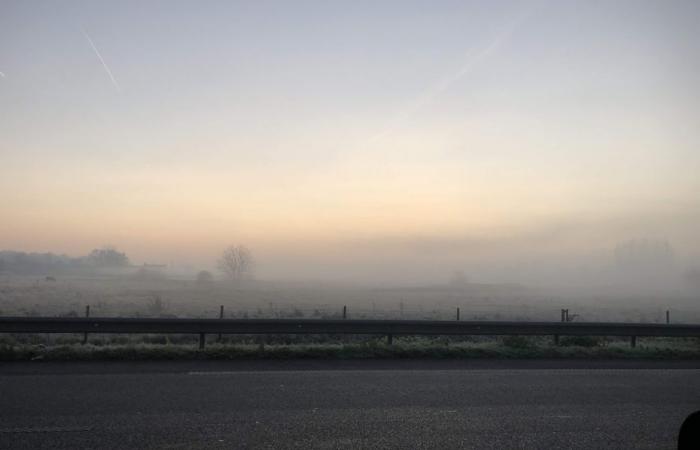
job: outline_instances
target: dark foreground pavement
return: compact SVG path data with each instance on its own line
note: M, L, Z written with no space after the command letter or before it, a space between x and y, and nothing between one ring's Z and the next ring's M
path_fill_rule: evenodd
M451 448L506 449L510 448L673 449L682 419L700 406L700 362L470 361L250 362L112 363L0 363L0 449L161 448Z

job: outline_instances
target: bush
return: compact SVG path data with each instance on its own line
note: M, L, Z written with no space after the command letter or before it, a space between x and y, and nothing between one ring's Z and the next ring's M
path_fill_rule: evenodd
M246 359L348 359L381 358L582 358L615 358L700 359L700 350L690 347L665 348L617 346L603 346L590 348L576 347L555 347L538 345L538 338L518 336L509 336L502 339L507 346L492 342L473 344L461 344L446 346L430 341L408 343L398 340L392 345L386 345L384 339L375 339L361 343L343 344L313 344L269 345L261 346L253 344L227 345L210 343L201 351L194 341L186 345L167 345L146 343L119 345L57 345L53 346L37 345L11 345L0 343L0 361L70 361L93 360L190 360L213 359L223 360Z
M502 339L502 344L507 347L511 348L520 349L527 349L531 348L535 346L533 342L528 338L524 336L514 335L512 336L507 336Z
M559 344L561 346L567 346L590 347L594 347L599 346L601 342L600 338L596 337L586 336L565 336L560 339Z

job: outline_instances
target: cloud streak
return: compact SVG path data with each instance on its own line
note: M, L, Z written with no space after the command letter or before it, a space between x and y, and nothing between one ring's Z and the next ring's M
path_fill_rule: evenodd
M464 61L458 71L442 78L424 91L408 106L404 110L400 112L379 132L368 139L368 143L374 143L391 134L395 129L399 127L407 120L446 91L454 84L474 70L481 63L493 54L502 44L510 39L517 28L533 14L535 8L532 8L524 14L522 14L505 27L503 31L496 36L489 44L482 48L468 52Z
M82 30L84 36L90 45L94 52L100 61L102 65L109 77L112 83L118 92L121 92L121 88L117 81L113 75L111 70L107 64L99 51L91 38L85 30Z

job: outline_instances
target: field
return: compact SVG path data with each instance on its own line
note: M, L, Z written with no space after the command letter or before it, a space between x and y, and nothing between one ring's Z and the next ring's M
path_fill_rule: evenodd
M83 315L86 305L90 306L91 315L105 317L218 317L221 304L225 310L225 317L275 318L288 317L327 318L340 316L345 305L349 318L394 318L447 320L455 318L459 307L462 320L560 320L560 309L567 308L580 321L615 321L660 323L665 321L665 310L670 309L673 323L700 323L700 300L696 297L672 292L645 296L606 293L600 290L559 291L526 287L517 285L469 284L462 286L437 285L413 287L391 287L361 286L325 283L298 283L263 281L218 282L198 283L191 279L160 276L141 277L136 274L116 276L88 277L56 277L56 281L48 281L42 276L0 275L0 315L35 316Z
M633 297L595 293L564 293L513 285L468 284L461 286L375 287L332 284L255 281L235 282L215 281L199 283L191 279L126 274L96 277L56 277L55 281L39 277L5 275L0 278L0 314L7 316L83 316L88 305L92 317L172 317L217 318L223 305L226 318L341 318L344 305L349 319L414 319L455 320L459 309L460 320L486 320L559 321L563 307L578 321L612 321L664 323L667 308L674 323L700 323L700 309L695 299L681 296L661 298L657 296ZM550 338L448 337L399 337L392 346L386 346L382 337L313 335L309 336L226 336L203 351L196 350L196 337L185 335L90 335L88 346L81 347L82 335L0 335L3 359L48 359L189 358L370 357L520 357L531 356L554 357L696 357L700 351L697 340L641 339L637 349L629 349L628 340L611 338L565 339L555 347Z

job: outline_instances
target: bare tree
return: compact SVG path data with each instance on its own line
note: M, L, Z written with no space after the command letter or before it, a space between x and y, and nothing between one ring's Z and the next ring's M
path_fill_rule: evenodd
M218 268L230 278L235 280L242 279L251 278L253 277L255 262L251 251L246 247L242 245L234 246L232 245L225 249L218 263Z

